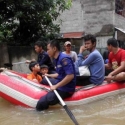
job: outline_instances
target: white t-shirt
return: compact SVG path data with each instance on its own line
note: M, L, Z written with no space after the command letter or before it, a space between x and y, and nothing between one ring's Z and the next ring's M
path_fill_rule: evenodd
M63 53L68 55L73 59L74 63L77 59L77 55L75 51L71 51L69 52L71 53L67 54L65 50Z

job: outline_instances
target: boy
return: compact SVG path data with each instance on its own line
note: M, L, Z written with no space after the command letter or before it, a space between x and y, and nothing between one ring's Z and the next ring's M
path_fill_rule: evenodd
M40 68L40 73L43 75L48 74L49 70L47 65L41 65Z
M42 76L42 80L41 84L49 85L45 78L44 77L45 75L48 76L48 77L51 82L51 83L55 83L56 78L55 80L55 78L59 75L56 73L52 74L48 74L49 70L49 67L46 65L41 65L40 69L41 67L40 72Z
M31 61L29 65L29 69L30 69L32 73L27 76L27 79L32 80L35 82L40 83L42 80L42 78L39 74L38 76L38 72L40 72L40 68L39 64L35 61Z

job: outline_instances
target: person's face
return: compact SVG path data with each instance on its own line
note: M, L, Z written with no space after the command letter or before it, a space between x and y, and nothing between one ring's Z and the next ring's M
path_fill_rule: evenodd
M49 46L51 45L49 43L47 46L47 52L50 58L54 58L56 51L56 47Z
M42 73L42 75L49 73L48 72L48 68L42 68L40 72Z
M112 46L111 45L107 45L107 48L110 53L112 50Z
M35 48L34 46L36 52L39 53L41 52L42 48L43 47L40 47L36 45L35 44Z
M95 47L95 42L94 44L90 41L92 40L87 40L89 41L85 41L85 47L88 51L92 51Z
M71 51L71 45L69 44L65 46L65 50L67 51Z
M37 64L33 67L33 71L35 71L39 72L40 71L40 67L39 64Z

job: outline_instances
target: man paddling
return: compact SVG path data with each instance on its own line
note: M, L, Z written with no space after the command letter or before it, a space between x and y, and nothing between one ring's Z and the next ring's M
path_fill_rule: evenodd
M57 91L62 98L62 99L72 96L73 92L74 94L76 82L75 71L74 65L72 60L71 57L67 56L67 55L62 53L61 51L60 53L60 46L58 41L52 40L54 41L51 41L47 46L47 48L48 52L47 50L48 55L52 58L54 58L54 61L56 66L56 70L58 74L56 82L54 83L53 84L50 88L51 91L46 94L45 96L41 97L36 106L36 109L39 111L49 108L49 105L54 105L58 103L59 103L59 101L53 90L57 90Z

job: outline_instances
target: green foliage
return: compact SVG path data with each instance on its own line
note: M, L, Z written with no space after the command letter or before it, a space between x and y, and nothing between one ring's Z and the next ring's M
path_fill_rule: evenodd
M60 14L61 13L66 9L69 9L71 5L71 0L5 0L0 0L0 41L4 42L8 42L9 44L20 45L29 45L33 43L38 39L40 38L47 39L51 39L55 37L55 34L58 34L60 30L60 25L58 24L54 24L54 22Z
M1 25L0 30L0 43L1 41L4 42L8 42L13 39L12 33L10 29L9 30L9 25L5 24L7 25Z

